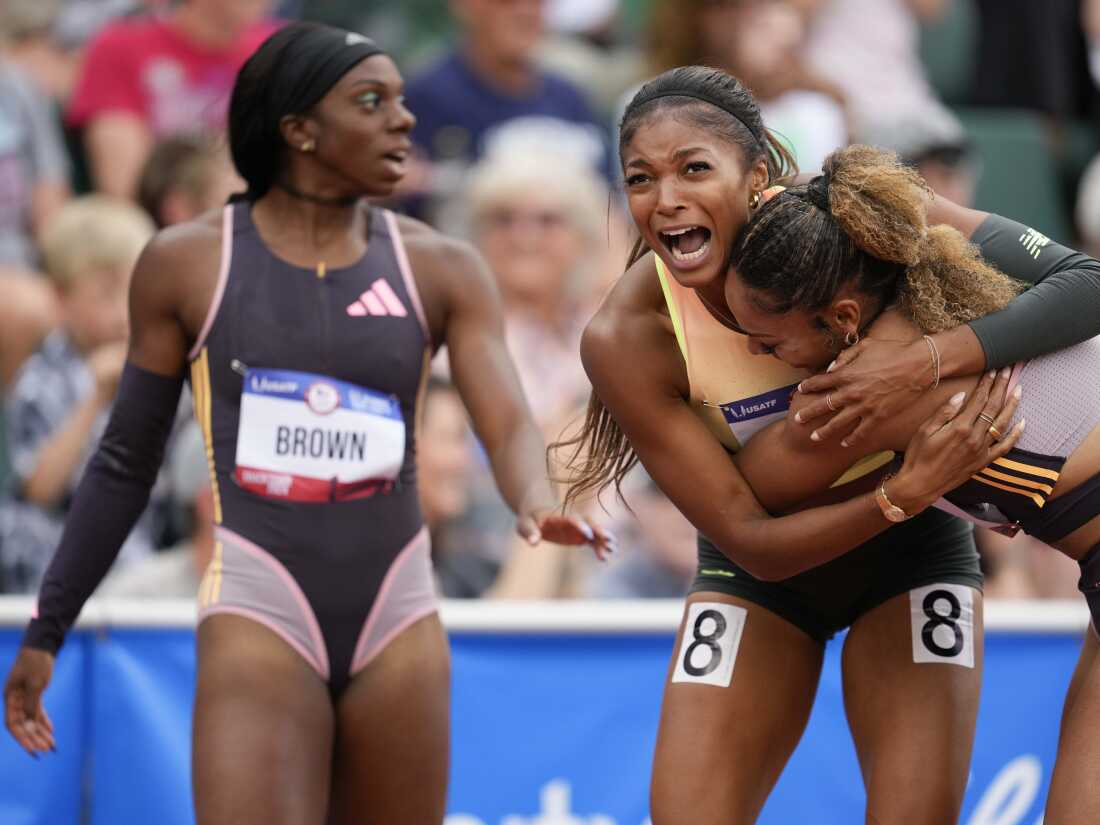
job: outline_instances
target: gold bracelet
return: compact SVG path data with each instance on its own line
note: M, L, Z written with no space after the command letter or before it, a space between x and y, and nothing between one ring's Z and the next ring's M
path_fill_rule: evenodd
M933 374L933 384L927 389L934 390L938 387L940 381L940 356L936 345L931 336L926 334L922 336L929 348L932 360Z

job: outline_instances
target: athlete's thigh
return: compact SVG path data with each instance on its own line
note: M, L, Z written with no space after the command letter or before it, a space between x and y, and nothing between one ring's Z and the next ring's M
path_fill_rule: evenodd
M867 822L939 825L956 822L966 786L980 694L983 648L981 592L970 586L949 584L921 587L894 597L863 615L853 625L846 640L842 658L845 704L868 796Z
M437 613L417 621L392 640L375 659L354 676L337 703L337 724L333 795L335 825L440 825L444 815L449 752L449 646Z
M1100 808L1100 734L1100 646L1094 629L1090 627L1067 695L1061 726L1057 757L1044 818L1045 825L1093 825L1097 820L1097 812Z
M688 600L666 685L654 762L651 795L652 825L750 825L757 815L802 734L812 706L823 659L823 646L792 624L764 608L745 599L715 592L696 592Z
M328 804L333 723L333 711L328 689L318 674L275 633L253 620L225 613L204 619L198 629L198 673L193 729L193 781L197 825L320 825L324 820Z

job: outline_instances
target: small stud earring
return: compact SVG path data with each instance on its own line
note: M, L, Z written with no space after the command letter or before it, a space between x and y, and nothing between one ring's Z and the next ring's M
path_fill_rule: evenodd
M316 147L315 141L311 138L309 139L301 145L300 150L305 153L309 153L314 151Z

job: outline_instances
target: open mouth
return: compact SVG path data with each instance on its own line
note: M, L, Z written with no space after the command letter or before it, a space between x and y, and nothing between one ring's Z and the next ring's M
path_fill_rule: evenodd
M409 154L407 150L396 150L383 155L384 159L400 164L405 162Z
M689 264L700 260L707 254L710 245L711 231L697 225L684 228L660 232L659 236L675 261L682 264Z

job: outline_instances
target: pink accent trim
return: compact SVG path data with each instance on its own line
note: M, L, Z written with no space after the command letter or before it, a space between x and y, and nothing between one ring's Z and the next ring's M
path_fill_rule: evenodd
M200 610L199 624L210 615L225 614L237 615L254 621L275 633L301 656L318 674L323 680L328 681L328 666L323 666L309 651L281 627L266 616L250 609L232 605L215 604Z
M399 633L417 620L435 611L437 607L434 602L430 605L424 605L421 609L406 617L382 637L378 642L367 650L366 645L372 631L384 612L390 588L399 571L415 554L422 544L428 541L428 528L424 525L400 552L384 578L366 621L357 641L351 665L351 674L355 673L367 664Z
M353 676L360 670L367 665L382 651L386 648L391 641L416 622L427 616L437 612L438 606L434 603L430 605L425 605L405 618L380 639L377 643L367 650L363 651L353 662L349 675Z
M364 317L368 314L364 306L358 301L355 302L347 307L347 315L354 317Z
M370 315L379 316L385 316L389 314L382 302L374 293L368 290L360 296L360 300L365 306Z
M197 358L214 323L224 296L232 257L233 241L233 205L225 205L223 211L221 259L216 289L202 327L194 345L188 354L188 360L192 361Z
M390 286L386 280L379 278L374 283L371 288L373 293L379 297L385 305L390 314L397 317L407 317L407 311L397 295Z
M989 521L978 518L972 515L955 505L945 498L940 498L935 502L933 506L940 510L963 519L981 527L989 528L1006 527L1007 523Z
M219 525L215 530L216 537L226 542L234 544L271 568L284 583L301 610L312 642L316 650L316 655L319 662L319 670L325 679L329 678L330 666L328 661L327 652L318 622L301 588L282 564L262 548L243 537Z
M404 282L415 312L420 322L426 339L431 343L431 336L419 294L414 280L402 237L396 220L392 212L385 209L383 213L389 230L395 253Z

